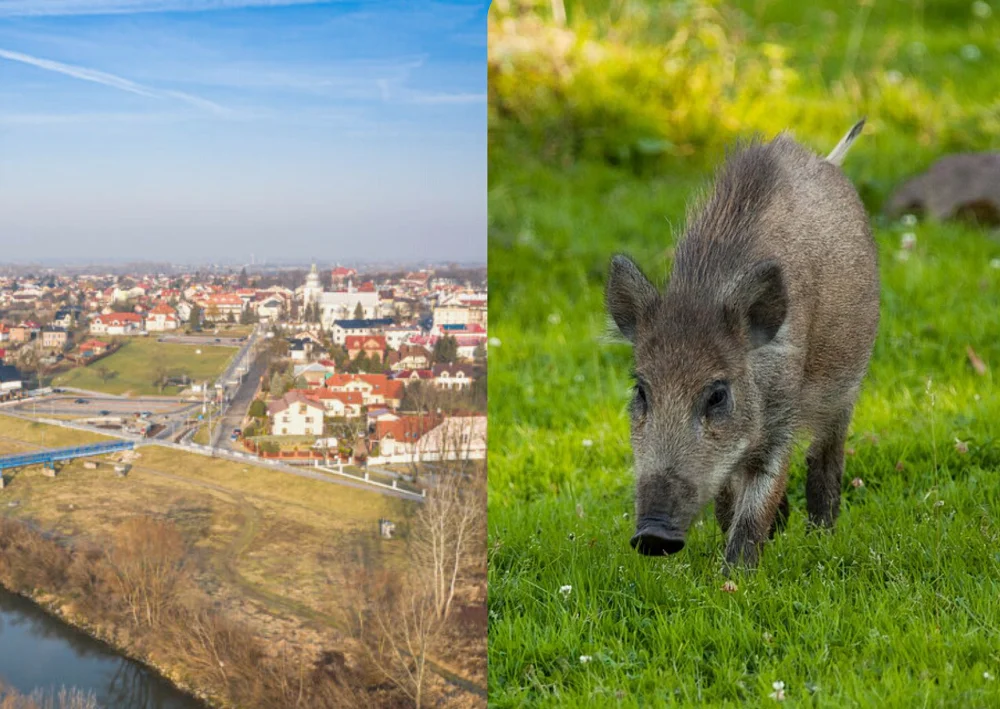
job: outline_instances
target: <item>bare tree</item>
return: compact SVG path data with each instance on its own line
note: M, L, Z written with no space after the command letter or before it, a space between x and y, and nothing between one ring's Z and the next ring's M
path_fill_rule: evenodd
M358 641L369 667L394 685L420 709L427 698L426 680L429 669L429 651L444 625L435 611L433 593L418 569L411 569L406 575L396 575L391 572L362 569L360 583L356 570L347 585L354 593L353 601L346 605L351 635Z
M122 523L116 533L115 541L106 552L106 558L113 573L113 581L135 623L153 626L160 622L164 608L173 602L181 589L186 575L185 564L186 545L180 533L171 522L141 516L131 518Z
M484 476L469 476L453 471L445 471L438 474L437 483L429 492L425 503L416 514L412 536L415 559L429 583L435 616L442 621L448 618L460 576L465 569L477 562L482 550L476 542L478 529L484 520L486 511L485 486L477 479Z

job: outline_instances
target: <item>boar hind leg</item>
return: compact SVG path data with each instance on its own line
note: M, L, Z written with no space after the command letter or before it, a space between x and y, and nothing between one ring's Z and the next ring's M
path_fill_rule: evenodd
M815 527L833 527L839 513L841 491L841 484L844 467L844 446L853 407L848 407L832 419L826 430L818 432L806 455L807 465L806 497L809 522Z
M774 533L780 508L788 506L785 494L787 483L788 451L777 453L764 465L751 465L746 472L746 478L733 513L725 554L727 566L732 567L741 563L748 567L756 566L763 544Z

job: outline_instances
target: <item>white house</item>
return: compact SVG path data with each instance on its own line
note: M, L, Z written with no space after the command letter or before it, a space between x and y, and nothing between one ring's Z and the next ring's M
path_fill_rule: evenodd
M484 415L446 418L442 423L425 434L417 441L414 456L420 461L449 460L482 460L486 458L487 448L487 419Z
M271 419L273 435L322 435L324 426L324 407L318 403L297 392L289 392L283 398L270 402L268 406L268 413Z
M143 318L136 313L123 313L113 312L96 316L92 321L90 327L90 333L97 335L109 335L113 336L124 335L135 335L143 333Z
M179 319L176 310L168 304L162 302L149 311L146 318L145 326L147 331L168 331L177 329L179 326Z

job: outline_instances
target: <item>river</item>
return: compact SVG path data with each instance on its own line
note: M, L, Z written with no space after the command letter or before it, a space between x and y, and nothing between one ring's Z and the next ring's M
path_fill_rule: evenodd
M47 690L65 687L93 693L101 709L207 709L203 703L177 689L166 680L142 665L122 656L108 645L91 637L51 615L30 601L0 588L0 679L25 695L37 689Z

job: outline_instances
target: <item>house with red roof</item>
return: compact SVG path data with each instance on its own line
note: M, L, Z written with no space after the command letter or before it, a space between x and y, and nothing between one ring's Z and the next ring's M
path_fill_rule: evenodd
M165 331L174 330L179 327L179 318L176 310L166 302L161 302L150 310L146 317L145 324L146 331Z
M203 316L207 321L216 322L229 320L230 318L239 320L244 308L244 299L237 293L213 293L197 298L196 303L202 308Z
M91 322L90 332L97 335L120 336L129 336L143 333L143 318L139 314L132 312L121 313L113 312L96 316Z
M417 450L417 444L421 437L439 425L443 419L442 415L430 413L398 416L393 418L384 418L376 422L373 440L379 444L379 457L388 457L412 454Z
M319 436L323 434L325 409L322 405L302 392L293 390L280 399L274 400L268 404L268 413L274 435L296 435L300 436L311 435Z
M109 344L97 339L90 339L80 344L78 348L79 352L82 357L88 358L102 355L108 350L110 346Z
M359 335L350 335L345 338L345 345L350 359L354 361L361 353L370 359L375 356L381 362L383 358L386 347L386 337L379 335L371 335L367 336Z

